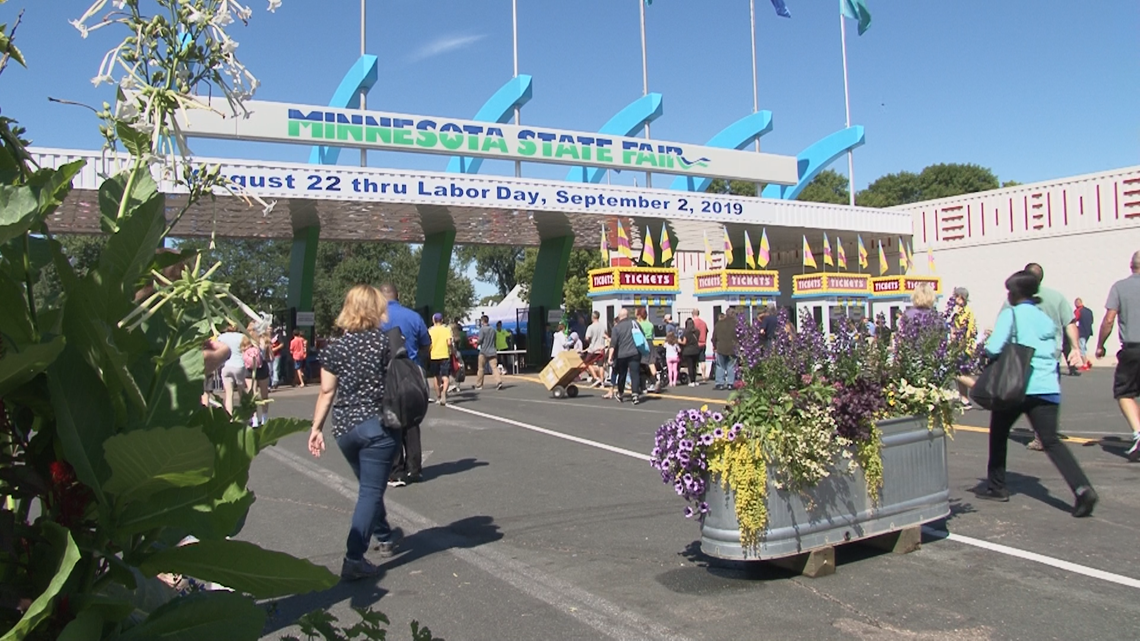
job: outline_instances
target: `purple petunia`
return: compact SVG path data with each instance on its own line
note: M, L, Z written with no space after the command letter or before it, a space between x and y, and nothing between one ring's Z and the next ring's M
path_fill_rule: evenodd
M719 428L714 429L713 434L713 439L720 439L724 438L725 432L724 428L717 427Z
M710 434L703 434L700 438L701 445L708 446L712 445L714 441L714 437Z
M694 512L691 506L686 506L684 512L685 518L691 518L694 516Z

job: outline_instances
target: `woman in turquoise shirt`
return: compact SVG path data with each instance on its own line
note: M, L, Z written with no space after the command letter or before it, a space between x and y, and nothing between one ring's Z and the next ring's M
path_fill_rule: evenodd
M988 484L976 492L979 498L1006 502L1010 499L1005 477L1008 438L1011 428L1021 415L1025 414L1041 442L1044 450L1067 482L1076 497L1072 515L1079 517L1089 516L1098 499L1097 494L1070 451L1058 438L1058 422L1060 401L1059 362L1055 357L1055 325L1047 315L1036 307L1039 282L1035 275L1027 271L1018 271L1005 281L1010 307L1002 310L995 323L995 327L984 346L988 356L996 356L1013 336L1015 325L1017 343L1034 349L1025 400L1020 406L1011 409L991 412L990 426Z

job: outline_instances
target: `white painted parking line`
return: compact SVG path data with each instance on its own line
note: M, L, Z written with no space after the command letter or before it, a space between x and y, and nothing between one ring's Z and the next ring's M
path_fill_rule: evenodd
M519 561L509 549L501 551L499 543L486 543L474 548L450 548L446 552L503 581L527 595L549 605L595 630L598 638L609 638L618 641L689 641L685 637L618 604L614 603L553 575ZM322 484L350 501L357 501L358 484L323 467L307 458L276 446L265 449L265 454L286 466ZM405 537L417 531L442 528L440 524L386 498L385 505L389 513L400 526L405 526Z
M923 530L933 536L1026 560L1032 561L1085 576L1134 588L1140 588L1140 580L1016 548L931 528L924 526ZM460 407L453 407L452 409L551 436L646 461L650 459L648 455L517 421Z
M930 535L1022 559L1032 561L1085 576L1134 588L1140 588L1140 580L1043 555L958 534L948 532L924 526L923 531Z

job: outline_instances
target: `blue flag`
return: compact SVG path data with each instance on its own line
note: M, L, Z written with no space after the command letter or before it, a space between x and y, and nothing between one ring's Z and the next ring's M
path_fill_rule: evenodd
M773 6L778 16L782 17L791 18L791 14L786 5L784 0L771 0Z
M871 23L871 15L867 6L865 0L840 0L840 5L841 13L844 17L858 21L858 33L861 37L867 30Z

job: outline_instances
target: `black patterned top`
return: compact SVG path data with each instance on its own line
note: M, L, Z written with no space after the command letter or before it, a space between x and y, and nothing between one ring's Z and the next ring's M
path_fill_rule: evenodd
M331 341L320 353L321 364L324 369L337 376L337 386L333 409L333 438L340 437L365 420L382 416L381 405L384 389L384 382L389 356L388 338L382 331L377 329L358 332L349 332Z

